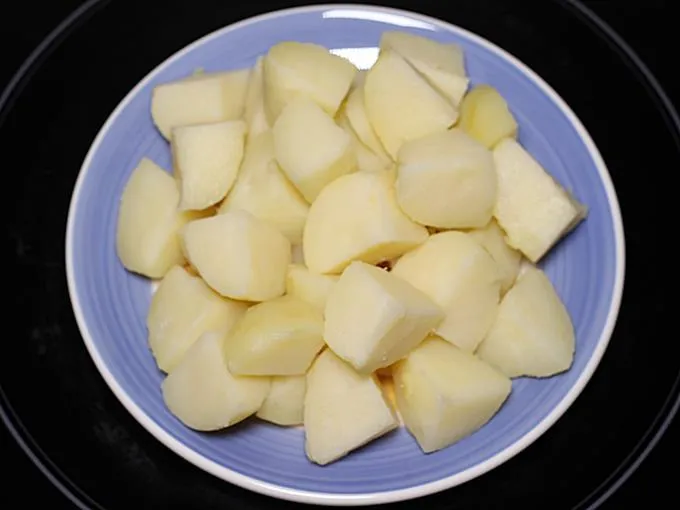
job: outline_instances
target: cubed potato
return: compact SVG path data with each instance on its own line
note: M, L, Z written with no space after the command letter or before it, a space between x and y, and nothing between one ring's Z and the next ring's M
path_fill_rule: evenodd
M303 248L306 266L313 272L325 274L338 274L354 260L375 263L397 257L419 245L427 239L428 233L424 227L415 223L406 216L397 205L392 175L388 172L357 172L337 179L324 188L310 208L303 234Z
M394 159L403 143L434 133L446 130L454 124L459 116L457 110L442 96L400 56L394 51L382 51L377 61L368 72L364 84L365 107L368 118L382 144L390 156Z
M402 210L413 220L424 225L450 229L483 227L491 220L497 192L497 179L491 152L460 130L454 128L405 143L399 151L398 156L396 189L398 202Z
M249 141L254 137L270 129L270 127L266 117L264 105L264 89L263 66L263 57L259 57L256 62L252 70L245 100L244 113L244 119L247 125Z
M306 375L300 375L296 376L277 376L271 378L271 386L268 395L256 415L260 419L282 426L290 426L301 425L303 421L304 400L306 391Z
M241 377L232 375L227 368L222 353L223 338L221 334L210 332L204 334L194 343L180 363L167 377L162 384L162 392L166 405L175 416L188 427L201 431L214 431L233 425L254 414L261 406L269 390L269 378L257 377Z
M152 278L162 278L173 265L182 264L184 259L181 249L178 232L186 223L195 218L194 213L178 211L180 196L177 185L172 176L147 158L143 158L133 172L124 189L119 207L116 237L116 247L118 256L124 267L130 271Z
M348 60L332 54L325 48L317 44L286 41L272 46L264 59L264 89L265 109L268 121L272 126L289 101L301 96L313 100L331 117L335 115L353 82L357 70Z
M288 295L257 304L248 309L242 318L235 325L225 343L225 353L230 371L238 375L304 375L315 357L324 346L323 331L323 317L320 311L312 305L294 296Z
M459 105L470 83L466 73L462 47L454 43L442 43L429 38L401 31L388 31L383 33L380 42L380 47L382 51L392 50L399 54L424 77L434 87L455 106Z
M506 101L496 89L488 85L479 85L467 93L461 104L459 127L473 138L488 148L492 148L501 140L505 138L517 138L518 125L511 112Z
M389 432L399 426L395 412L386 401L376 377L372 375L360 375L328 349L321 353L312 366L307 376L307 388L304 404L304 424L306 440L306 454L312 462L322 465L328 464L343 457L352 451Z
M493 153L498 179L498 195L494 215L502 229L505 231L508 244L522 252L531 261L536 263L571 230L577 226L587 215L586 207L579 203L515 140L507 138L502 141L494 148Z
M401 416L407 428L415 438L423 451L428 453L445 448L476 431L490 420L502 406L511 392L511 381L501 373L472 355L461 350L437 337L429 337L404 360L399 362L393 369L397 405Z
M350 125L356 134L359 140L373 153L383 160L388 164L390 159L368 118L365 105L365 99L363 87L356 87L348 95L345 107L345 113Z
M180 189L180 201L179 208L183 210L202 210L221 201L231 188L236 178L243 156L246 131L246 125L242 120L177 127L172 130L172 149L175 173Z
M206 283L223 296L239 300L258 302L281 296L284 292L286 276L291 257L291 244L272 224L258 219L245 211L237 210L211 217L192 221L182 229L182 245L187 258L197 270Z
M250 138L237 179L232 189L220 206L219 214L237 210L247 211L258 219L272 223L292 244L301 244L304 226L310 206L285 176L274 159L273 141L271 131L266 131Z
M353 262L343 273L328 296L325 313L324 337L328 346L337 355L362 373L371 373L380 368L389 366L405 356L425 338L430 331L437 327L444 317L443 310L422 292L405 281L382 269L362 262Z
M501 275L501 294L504 294L512 287L519 272L522 257L521 253L508 245L505 241L505 234L493 218L484 228L469 231L469 235L483 247L488 251L491 256L496 262Z
M575 347L575 335L573 326L568 312L547 276L538 268L527 266L501 302L496 318L487 336L479 347L478 354L480 358L499 369L509 377L529 376L536 377L548 377L567 370L572 366Z
M226 335L245 312L248 306L244 303L221 297L206 285L201 278L192 275L181 266L174 266L161 281L152 298L146 322L149 335L149 345L160 369L170 373L179 363L192 344L205 332L214 331Z
M436 329L437 334L465 351L473 352L487 333L496 316L500 295L500 285L501 277L496 263L487 251L466 233L455 231L448 231L432 235L424 244L400 258L392 269L391 274L403 279L426 294L446 312L446 316Z
M213 123L231 120L238 120L243 116L245 101L250 75L250 69L243 69L228 72L210 73L202 73L181 80L159 85L154 88L152 94L151 111L154 122L161 133L166 139L170 139L172 130L176 127L196 124Z
M320 107L310 99L300 97L288 103L276 121L272 131L275 157L283 171L308 202L312 203L325 186L337 178L356 170L356 158L349 135L335 123L333 119Z
M292 264L289 266L286 283L286 290L287 294L297 297L317 308L322 313L324 313L327 299L329 294L339 277L336 275L325 275L311 272L302 264Z
M357 169L360 171L367 171L371 172L378 171L383 171L393 167L394 163L388 158L382 158L369 149L365 144L361 142L343 111L336 119L337 125L341 127L350 137L353 150L356 156Z

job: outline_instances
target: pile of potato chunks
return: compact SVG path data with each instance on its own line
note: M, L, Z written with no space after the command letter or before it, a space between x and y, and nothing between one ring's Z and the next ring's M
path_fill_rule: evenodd
M325 465L398 427L401 420L425 453L439 450L471 434L492 418L511 393L511 377L547 377L570 369L576 341L570 317L547 277L535 264L586 216L586 210L517 142L517 125L503 97L489 85L469 86L462 48L402 32L385 32L376 64L364 71L319 45L286 41L273 46L251 69L195 75L155 87L150 111L159 130L171 143L173 166L170 174L145 157L134 171L121 198L117 236L118 257L128 270L160 281L147 318L149 344L159 368L168 374L161 387L168 409L187 426L200 431L220 430L253 415L281 426L304 425L308 459Z

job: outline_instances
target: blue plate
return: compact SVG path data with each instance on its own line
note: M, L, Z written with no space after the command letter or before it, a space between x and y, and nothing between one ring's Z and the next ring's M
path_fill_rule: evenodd
M72 198L66 241L68 281L72 302L84 341L101 374L123 404L147 430L174 451L201 468L232 483L279 498L326 504L363 504L403 500L446 489L476 477L514 456L538 438L564 413L585 386L604 353L618 313L624 278L624 242L620 211L609 174L593 142L571 110L545 82L509 54L485 40L453 25L412 13L368 6L328 5L275 12L229 26L190 45L157 67L123 100L100 131L82 167ZM588 218L541 263L568 308L576 329L577 346L573 367L567 373L545 380L518 379L513 382L513 393L501 410L484 428L447 449L426 456L403 428L327 467L311 464L304 455L302 428L285 429L253 420L222 433L207 434L190 431L169 413L163 402L160 389L162 378L148 347L145 320L151 296L151 283L124 270L116 256L115 237L119 200L129 176L142 157L149 157L169 170L171 159L168 144L155 129L150 114L150 95L154 85L184 77L200 67L210 71L249 67L274 44L287 39L318 43L353 60L359 67L368 68L377 56L377 44L383 30L403 30L463 46L471 82L492 84L504 95L520 125L520 141L548 171L590 209Z

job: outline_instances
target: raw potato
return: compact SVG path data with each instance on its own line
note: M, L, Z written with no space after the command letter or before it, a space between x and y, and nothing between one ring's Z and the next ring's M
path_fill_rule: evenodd
M477 358L436 337L431 337L426 340L404 360L398 363L393 370L397 405L404 423L426 454L447 447L472 433L488 422L501 407L511 392L511 381L502 374Z
M444 313L429 297L405 281L377 267L361 262L353 262L344 272L328 296L325 313L324 339L333 352L361 373L368 374L380 368L387 367L405 356L425 338L444 318Z
M519 250L531 261L537 263L555 244L584 219L587 213L586 207L579 203L550 175L541 166L516 140L506 139L497 145L493 151L494 160L498 177L498 197L494 214L499 224L507 234L507 243Z
M176 127L196 124L213 123L240 119L243 115L250 74L250 69L244 69L229 72L211 73L202 73L177 81L156 86L152 92L151 111L153 119L160 132L166 139L170 139L172 129Z
M521 253L509 246L505 241L505 234L499 226L496 221L492 219L484 228L472 230L468 234L484 248L485 248L496 262L501 275L501 294L505 294L510 289L514 283L516 278L519 273L522 257Z
M222 355L223 336L217 333L211 332L203 335L194 343L178 366L169 374L162 384L162 391L165 402L171 412L188 427L201 431L215 431L235 424L255 413L261 406L269 390L270 383L268 378L234 376L229 372Z
M483 227L491 220L497 192L497 179L491 152L462 131L454 128L405 143L399 150L396 187L398 203L404 212L415 221L422 224L439 228L468 228Z
M479 85L471 90L464 98L461 105L459 126L473 138L488 148L492 148L501 140L505 138L516 138L518 126L505 100L496 89L487 85Z
M306 439L306 454L311 461L321 465L325 465L346 455L350 452L398 427L398 420L393 410L386 401L376 377L372 375L360 375L326 348L315 361L307 376L307 389L304 405L304 423Z
M368 118L366 111L363 86L355 88L349 93L345 107L345 114L350 125L360 141L373 153L386 163L384 164L389 164L390 158L376 134Z
M306 375L298 376L279 376L271 378L271 386L268 395L256 415L259 418L281 426L290 426L301 425L303 421L304 400L306 391Z
M265 113L264 100L263 57L258 57L257 61L252 70L245 100L244 115L244 119L248 127L248 143L254 137L270 129Z
M500 285L501 277L496 263L487 251L465 232L449 231L432 235L424 244L400 258L393 268L391 274L403 279L426 294L446 312L446 318L436 328L437 334L465 351L473 352L489 330L496 316L500 295Z
M191 275L181 266L174 266L164 277L152 298L146 322L149 334L150 347L160 369L170 373L179 363L193 343L204 333L212 331L226 335L247 309L247 304L221 297L206 285L201 278Z
M116 243L117 254L124 267L130 271L152 278L162 278L173 265L182 264L183 260L178 232L184 225L196 217L191 213L178 211L179 193L176 183L172 176L147 158L143 158L133 172L126 185L121 198L117 224Z
M377 61L367 74L364 85L365 104L368 118L382 144L393 159L396 159L397 153L403 143L434 133L448 129L456 122L458 114L454 107L426 82L403 58L393 51L382 51Z
M183 248L188 260L197 270L206 283L223 296L246 301L263 301L280 296L284 293L287 270L291 257L291 244L273 225L256 218L249 213L237 210L211 217L192 221L183 228L182 235Z
M324 346L323 331L323 317L320 311L312 305L294 296L284 296L251 306L232 330L225 344L225 353L230 371L235 374L272 376L285 375L303 375Z
M359 171L383 171L392 167L394 163L389 159L385 159L372 152L365 144L361 142L351 126L345 114L343 114L336 119L336 123L350 136L352 146L356 156L357 167Z
M333 118L328 115L312 100L300 97L288 103L276 121L272 130L275 157L283 171L308 202L312 203L326 185L337 178L356 170L356 156L353 150L350 136L334 122Z
M335 116L355 77L357 70L348 60L332 54L325 48L316 44L287 41L272 46L264 59L264 89L265 109L270 126L274 123L287 104L296 98L301 96L314 101L331 117Z
M548 377L567 370L571 367L575 348L575 333L569 314L546 275L538 268L527 266L514 285L503 298L495 321L483 343L479 347L478 354L483 360L495 366L509 377L529 376L538 377Z
M387 31L382 34L380 45L382 51L392 50L398 53L423 76L434 87L455 106L459 105L465 94L469 83L465 70L463 50L459 45L451 43L443 43L424 37L400 31Z
M179 127L172 129L172 149L175 173L180 189L180 201L179 208L183 210L201 210L213 205L222 200L231 188L236 178L243 156L246 131L246 124L241 120Z
M273 141L271 131L266 131L249 139L242 164L236 182L219 209L220 214L237 210L247 211L258 219L272 223L292 244L300 244L302 240L302 233L309 209L309 205L285 176L274 159Z
M297 297L316 307L322 313L324 313L327 299L330 292L339 278L337 275L325 275L313 273L302 264L292 264L289 266L286 283L286 290L287 294Z
M419 245L427 239L428 234L425 228L411 221L399 208L396 201L392 175L388 172L357 172L337 179L324 188L310 208L303 235L303 247L306 266L313 272L325 274L339 273L354 260L375 263L397 257Z

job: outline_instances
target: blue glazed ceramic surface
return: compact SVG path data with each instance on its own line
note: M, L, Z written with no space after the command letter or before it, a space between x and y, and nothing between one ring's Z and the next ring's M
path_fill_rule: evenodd
M74 308L86 344L102 375L125 406L158 439L196 465L228 481L264 493L288 499L329 504L353 504L392 501L419 496L459 484L481 474L513 456L536 439L567 409L588 381L606 347L618 311L624 275L623 233L616 197L604 164L585 130L561 99L532 72L494 45L451 25L410 13L371 7L330 5L278 12L233 25L196 42L158 67L122 102L99 134L85 162L74 193L67 234L68 279ZM151 296L150 282L127 272L118 261L114 244L119 199L131 172L142 157L149 157L169 170L171 158L168 144L155 129L150 114L150 97L154 85L186 76L200 66L208 71L248 67L273 44L286 40L317 42L351 59L360 67L369 67L377 54L376 46L383 30L406 30L442 41L458 42L464 48L468 72L473 83L487 83L497 88L507 100L520 125L520 141L552 175L590 208L588 218L541 263L566 305L576 328L577 348L572 370L547 380L516 379L512 394L502 410L481 430L449 448L426 456L403 428L329 466L319 467L306 461L302 428L284 429L253 420L220 434L203 434L186 429L165 408L160 389L162 379L147 345L145 319Z

